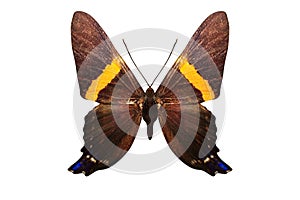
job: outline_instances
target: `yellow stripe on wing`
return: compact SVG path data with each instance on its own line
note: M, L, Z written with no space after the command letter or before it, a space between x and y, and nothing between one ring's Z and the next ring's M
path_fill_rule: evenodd
M94 80L93 80L86 93L85 96L86 99L93 100L93 101L97 100L99 92L107 86L116 76L120 71L121 70L121 66L117 58L116 58L110 63L112 64L107 65L101 74Z
M214 92L208 82L208 81L203 78L197 71L194 66L194 65L189 64L188 60L185 58L183 58L183 59L179 61L179 69L180 71L189 82L197 89L202 93L202 97L204 101L211 100L215 98Z

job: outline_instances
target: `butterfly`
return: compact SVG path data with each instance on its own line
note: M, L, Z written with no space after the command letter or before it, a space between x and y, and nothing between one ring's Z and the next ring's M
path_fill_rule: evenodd
M86 115L83 130L84 134L83 138L85 143L81 150L83 154L68 170L76 174L82 173L87 176L98 170L106 169L118 162L128 151L132 145L139 128L142 119L146 122L148 139L153 137L153 124L158 119L162 128L163 133L169 147L180 160L191 168L202 170L213 176L218 173L226 174L233 169L221 160L217 154L219 150L216 145L217 129L215 122L215 116L200 103L219 97L228 45L229 35L229 26L227 17L225 12L217 12L210 15L195 32L185 48L168 72L155 93L150 84L145 93L130 69L119 54L102 28L91 16L83 12L79 11L74 13L71 27L72 45L80 91L80 95L88 100L100 103Z

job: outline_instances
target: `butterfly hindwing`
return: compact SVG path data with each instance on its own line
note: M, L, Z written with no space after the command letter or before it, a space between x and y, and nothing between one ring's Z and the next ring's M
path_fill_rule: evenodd
M127 105L123 104L115 105L117 104L112 105L100 104L87 114L85 118L85 124L83 129L84 133L84 139L85 145L82 150L83 156L73 165L68 169L76 173L80 173L83 172L86 176L97 170L107 168L113 165L125 155L131 146L135 138L142 118L140 108L134 104Z
M83 12L75 12L73 18L71 28L73 50L76 66L79 85L80 89L80 93L83 98L101 103L111 103L113 98L118 99L118 103L124 103L130 98L135 100L140 98L144 93L136 79L124 61L118 53L110 40L104 31L96 21L89 15Z
M215 144L217 138L216 131L217 133L217 128L215 124L215 118L213 114L203 106L200 104L179 104L181 103L170 104L166 103L159 109L159 120L167 142L169 146L176 156L184 163L192 168L204 170L211 175L215 175L217 173L226 173L232 169L218 157L217 152L219 151Z

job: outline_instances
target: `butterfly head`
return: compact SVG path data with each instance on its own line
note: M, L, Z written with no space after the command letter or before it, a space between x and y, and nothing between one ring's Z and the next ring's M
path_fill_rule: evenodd
M152 97L153 99L154 94L154 90L150 87L146 90L146 96L151 99Z

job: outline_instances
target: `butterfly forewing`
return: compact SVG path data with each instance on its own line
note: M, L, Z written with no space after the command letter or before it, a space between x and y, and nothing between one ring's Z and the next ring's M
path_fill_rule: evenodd
M186 94L181 92L182 88L192 86L195 94L199 103L217 98L220 93L220 89L222 81L224 66L228 46L229 28L227 17L224 12L218 12L209 16L200 26L194 34L184 50L170 70L157 91L158 98L166 98L167 94L165 88L167 88L178 94L177 98L180 99L186 98Z
M129 99L136 100L143 96L144 93L136 79L126 64L116 50L107 35L97 22L89 15L83 12L76 12L73 17L71 29L72 35L72 45L76 66L79 85L80 89L80 93L83 98L101 103L111 103L112 98L118 99L118 103L126 103Z

